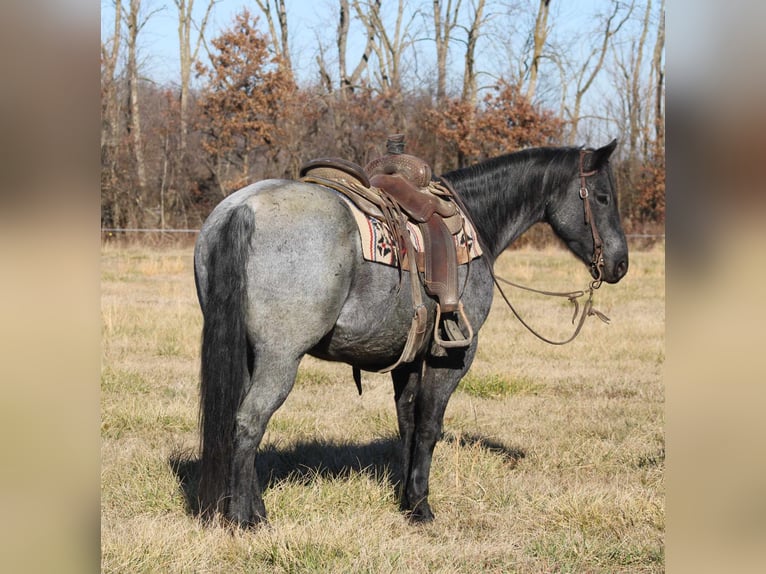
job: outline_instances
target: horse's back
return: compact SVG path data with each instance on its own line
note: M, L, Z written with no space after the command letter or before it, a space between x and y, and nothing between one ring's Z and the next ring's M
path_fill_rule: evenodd
M253 215L253 231L250 240L250 252L245 269L248 293L246 310L249 336L254 343L264 344L268 341L279 341L296 349L314 345L334 324L349 293L354 271L361 258L361 247L356 225L346 206L336 193L323 187L287 180L265 180L242 189L229 196L216 207L203 225L195 250L195 268L200 301L204 311L207 286L207 259L221 238L219 233L228 228L225 224L236 210L246 206Z

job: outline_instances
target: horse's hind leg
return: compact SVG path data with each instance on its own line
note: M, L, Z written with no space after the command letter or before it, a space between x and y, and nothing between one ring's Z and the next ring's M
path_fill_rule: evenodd
M257 354L249 388L242 401L236 416L235 440L231 471L231 491L227 514L227 518L234 523L244 527L252 526L266 519L266 513L255 465L256 452L262 439L269 420L274 413L284 402L293 386L301 357L289 358L272 353L255 351Z

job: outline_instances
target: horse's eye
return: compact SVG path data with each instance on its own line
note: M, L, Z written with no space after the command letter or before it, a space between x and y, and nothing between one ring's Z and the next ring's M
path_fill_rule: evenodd
M598 203L605 206L609 205L610 201L610 197L609 194L603 193L598 193L600 194L596 194L596 199Z

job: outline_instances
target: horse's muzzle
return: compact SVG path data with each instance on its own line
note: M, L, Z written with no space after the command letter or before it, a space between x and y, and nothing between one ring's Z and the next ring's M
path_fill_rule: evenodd
M602 279L606 282L612 284L619 282L626 274L628 270L628 259L627 254L625 256L617 258L616 263L604 267ZM594 271L594 278L595 276L595 269Z

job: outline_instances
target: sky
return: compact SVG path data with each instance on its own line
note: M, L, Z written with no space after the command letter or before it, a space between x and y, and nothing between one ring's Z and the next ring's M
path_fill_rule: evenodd
M477 48L475 68L478 72L479 98L502 77L518 78L520 54L527 54L521 44L533 26L539 0L517 0L509 3L488 1L489 21L484 25ZM286 0L289 26L291 59L298 81L305 84L318 81L316 59L320 44L325 46L331 75L334 67L338 0ZM173 0L142 0L142 14L149 17L139 36L139 65L142 76L162 85L179 85L179 59L177 9ZM581 61L601 41L598 14L606 12L612 4L609 0L556 0L551 3L549 20L552 30L548 40L556 45L557 53ZM586 95L581 109L583 137L607 141L615 136L610 123L586 119L603 117L609 102L615 99L615 89L609 70L603 69ZM261 12L254 0L218 0L213 9L205 34L208 39L215 37L232 23L236 14L247 6L253 15ZM431 83L434 77L435 51L433 42L425 41L417 45L418 57L409 60L403 74L407 84ZM536 98L544 107L558 113L561 103L561 89L558 68L549 62L541 72ZM457 30L452 46L453 54L448 64L448 91L453 94L461 91L465 31ZM364 45L364 35L360 24L352 20L347 58L349 69L359 61ZM112 35L114 13L112 0L101 0L101 18L102 40ZM646 0L634 11L633 20L623 29L624 37L636 38ZM208 0L194 0L194 22L201 22ZM383 18L394 19L395 0L384 0ZM431 16L417 15L414 25L423 29L431 26ZM502 6L524 4L525 9L510 14L506 11L490 12ZM650 66L651 49L656 31L650 31L644 66ZM431 2L426 0L408 5L431 7ZM572 83L565 101L572 103ZM653 11L657 10L660 0L653 0ZM200 49L200 60L206 61L205 51ZM266 28L265 19L261 17L264 32ZM464 6L473 0L463 0Z
M172 0L142 0L142 13L151 15L139 36L139 49L143 73L159 83L176 82L179 75L178 16L176 7ZM316 51L316 35L329 28L328 36L334 34L336 25L332 11L337 1L329 0L287 0L288 21L291 35L291 51L298 76L308 73L311 68ZM218 0L212 10L205 34L206 38L212 38L232 23L236 14L246 7L254 14L261 14L255 1L239 0ZM108 0L101 0L101 18L102 40L112 34L114 12L113 3ZM200 23L208 4L207 0L194 0L194 21ZM265 24L264 17L260 20Z
M139 51L144 75L160 83L176 83L179 75L179 56L177 26L177 10L172 0L142 0L142 11L144 15L151 15L139 35ZM288 21L290 28L291 54L298 78L304 78L314 72L318 41L333 48L337 23L335 15L337 0L287 0ZM566 0L551 3L551 19L555 19L556 32L564 37L570 33L566 28L571 27L571 35L580 32L588 25L587 19L600 9L605 9L610 4L605 0ZM206 33L207 38L214 37L232 22L235 15L244 7L249 7L252 13L259 14L259 9L255 2L244 0L218 0L213 9ZM484 70L496 68L503 58L502 47L485 45L477 51L477 68ZM108 38L111 34L114 13L112 0L101 0L101 16L102 38ZM491 22L500 29L518 25L509 15L496 15ZM195 21L201 22L208 0L194 0ZM355 48L360 54L363 41L360 37L354 44L352 28L351 54L349 60L353 62ZM535 13L537 0L526 0L532 6L527 12ZM418 47L422 50L431 48L425 44ZM463 66L458 57L455 65ZM463 46L456 46L457 51Z

